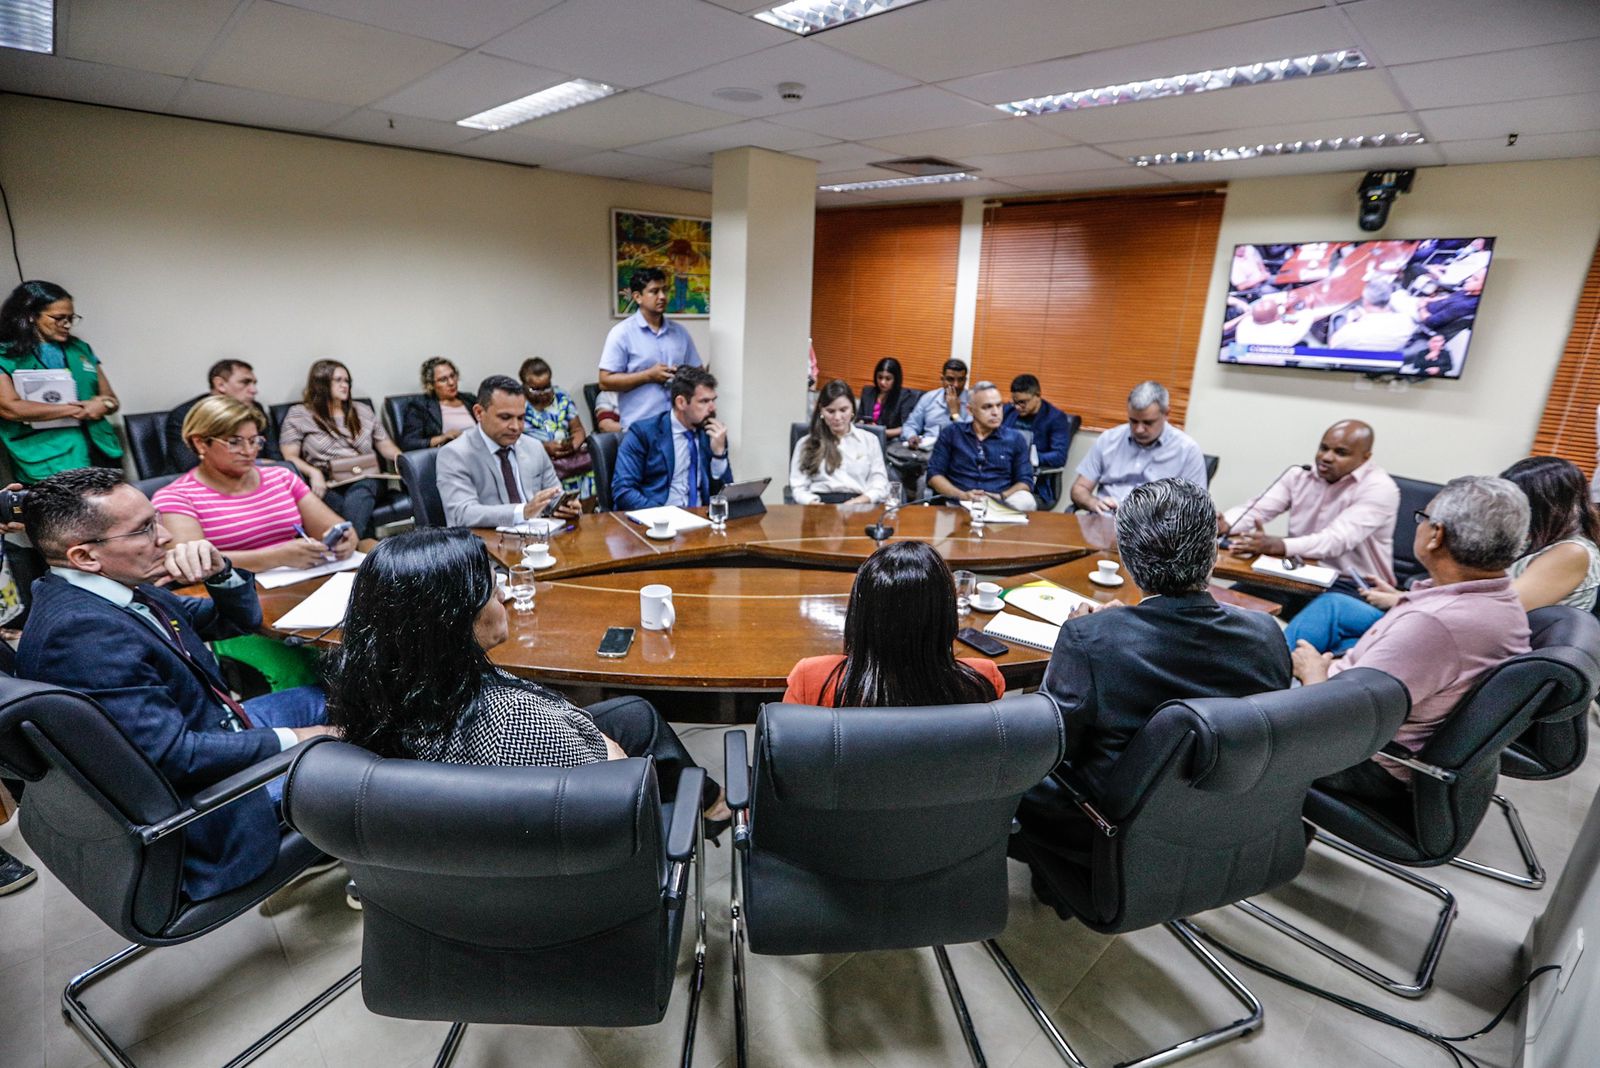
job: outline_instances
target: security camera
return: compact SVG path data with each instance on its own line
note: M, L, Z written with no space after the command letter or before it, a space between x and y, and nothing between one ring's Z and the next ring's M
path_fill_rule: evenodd
M788 102L797 102L803 100L805 85L795 82L786 82L778 84L777 88L781 99Z
M1386 225L1391 205L1399 194L1409 192L1415 170L1371 171L1366 174L1358 189L1358 222L1361 229L1368 232L1380 230Z

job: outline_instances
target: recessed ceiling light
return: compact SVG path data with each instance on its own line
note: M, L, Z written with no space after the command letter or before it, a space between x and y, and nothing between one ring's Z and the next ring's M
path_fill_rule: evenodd
M1200 149L1127 157L1129 162L1141 167L1202 162L1234 161L1266 156L1274 156L1402 146L1426 143L1426 137L1420 132L1401 132L1279 142L1275 143Z
M979 180L976 174L962 172L960 173L878 180L818 186L820 191L831 192L850 192L971 181Z
M457 125L483 130L496 131L598 100L620 92L619 88L602 83L581 79L576 79L518 99L458 121Z
M723 87L712 91L712 96L727 101L744 103L755 102L763 99L763 95L760 91L743 87Z
M765 11L752 13L752 17L799 35L808 35L921 2L921 0L794 0Z
M1040 115L1134 102L1165 97L1194 94L1235 87L1370 69L1370 65L1360 50L1349 49L1338 51L1273 60L1067 92L993 105L998 109L1015 116Z
M0 0L0 46L37 53L53 54L53 0Z

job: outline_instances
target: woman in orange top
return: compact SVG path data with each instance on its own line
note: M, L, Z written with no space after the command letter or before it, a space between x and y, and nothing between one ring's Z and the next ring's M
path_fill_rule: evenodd
M892 542L878 549L861 567L853 586L844 629L844 653L801 659L788 676L784 702L835 707L916 706L988 702L1004 693L1004 680L993 661L979 658L954 658L952 647L957 625L954 581L945 561L925 542Z

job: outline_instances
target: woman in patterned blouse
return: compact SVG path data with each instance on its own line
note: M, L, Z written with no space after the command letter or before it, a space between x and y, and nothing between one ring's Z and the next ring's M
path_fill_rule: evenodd
M279 445L284 459L292 463L306 479L315 495L351 522L360 537L372 536L371 519L383 484L376 478L363 478L340 487L328 486L333 462L375 454L394 464L401 451L389 438L370 405L352 400L352 377L346 365L326 358L312 363L301 402L288 410L279 433Z
M553 691L505 672L490 663L486 651L507 640L507 613L498 595L488 548L475 534L461 528L425 528L384 540L365 559L356 574L340 647L329 659L328 716L348 740L383 756L479 765L569 767L632 756L653 756L663 796L672 797L683 770L696 765L674 732L650 703L639 697L615 698L584 711ZM729 815L719 787L708 778L703 803L710 833L717 833Z

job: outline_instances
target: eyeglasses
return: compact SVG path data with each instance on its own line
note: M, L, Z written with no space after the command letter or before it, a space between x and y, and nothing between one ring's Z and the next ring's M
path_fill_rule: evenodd
M434 385L439 385L457 382L460 376L456 373L435 374L433 381Z
M241 453L258 451L264 447L266 440L263 436L258 435L250 438L235 436L226 438L214 437L207 439L212 441L222 443L231 451Z
M553 384L542 387L525 386L526 392L531 396L549 396L554 394L555 390Z
M1419 525L1424 521L1433 522L1432 518L1429 514L1422 510L1417 510L1413 512L1414 522Z
M146 525L134 531L87 540L79 544L86 545L99 544L119 539L142 536L152 543L156 541L157 535L160 525L158 517L152 517Z
M83 316L75 314L67 315L44 315L40 317L59 325L71 326L82 321Z

